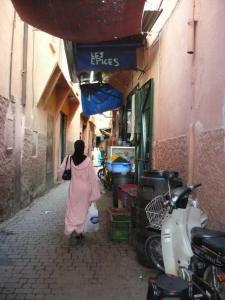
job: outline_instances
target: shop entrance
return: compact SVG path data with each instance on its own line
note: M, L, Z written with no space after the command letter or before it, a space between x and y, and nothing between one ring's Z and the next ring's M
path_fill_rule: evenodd
M65 156L66 148L66 115L62 112L60 112L60 152L59 150L60 154L59 153L60 157L60 161L62 162Z
M135 94L135 135L136 157L136 170L135 174L136 178L135 178L137 183L140 177L143 173L144 170L150 170L152 167L152 151L153 119L153 107L154 87L154 83L153 79L149 80L144 86L136 90L134 96Z
M46 184L49 189L52 185L53 186L54 181L53 178L53 143L54 125L54 117L49 114L48 113L47 124L47 142L46 161Z
M150 171L152 167L152 152L153 120L153 109L154 87L154 82L152 78L145 85L140 88L136 88L128 95L126 106L122 107L120 112L119 129L120 137L123 141L128 142L133 146L135 146L136 153L135 155L136 159L135 172L135 183L139 183L139 178L143 173L144 170Z

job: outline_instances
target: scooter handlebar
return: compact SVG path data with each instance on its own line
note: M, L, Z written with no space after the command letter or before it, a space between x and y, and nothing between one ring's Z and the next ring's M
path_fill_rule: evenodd
M187 194L189 194L195 189L201 186L203 184L199 183L191 186L188 186L185 188L184 189L180 194L176 195L174 195L175 197L174 199L173 195L170 202L170 206L169 213L171 214L173 210L176 206L177 201L183 197Z
M195 189L203 185L200 183L193 185L193 189Z
M185 190L179 195L178 199L182 198L185 194L190 193L195 189L201 186L203 184L199 183L194 185L188 186L187 186Z

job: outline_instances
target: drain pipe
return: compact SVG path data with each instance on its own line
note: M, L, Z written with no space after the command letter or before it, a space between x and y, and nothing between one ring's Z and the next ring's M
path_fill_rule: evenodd
M19 99L15 99L15 98L12 93L12 78L13 66L14 44L15 33L16 23L16 10L14 10L13 21L12 26L11 45L10 56L9 79L9 104L10 106L12 101L14 104L15 109L14 114L14 148L13 155L12 159L14 160L15 175L14 176L14 202L11 208L10 215L14 214L14 212L18 211L20 208L21 186L21 142L20 138L21 124L21 120L20 103Z
M27 64L28 46L28 24L24 23L24 27L23 42L23 58L22 75L22 96L21 94L22 101L22 105L25 106L26 104L26 93L27 75Z
M188 20L187 40L187 53L190 54L194 54L195 50L195 30L196 26L195 13L195 0L191 0L190 3L190 16Z
M192 98L190 110L190 121L188 133L188 183L191 184L195 178L195 174L196 166L195 167L196 158L195 156L197 155L196 150L198 138L199 131L202 127L196 124L195 105L195 55L194 57L195 51L195 34L196 26L197 22L195 18L195 0L190 0L189 15L188 24L187 22L188 27L187 36L187 54L190 55L191 71L191 100Z
M21 101L16 101L15 112L16 116L15 121L15 160L16 171L15 169L16 178L15 185L16 197L16 201L17 209L19 209L23 206L21 204L22 199L22 195L23 189L26 189L26 193L27 191L29 195L29 192L26 187L23 183L22 178L22 171L21 173L22 165L22 158L24 142L25 118L25 108L27 96L27 68L28 46L28 24L24 23L23 27L23 48L22 61L21 84Z
M11 43L10 58L9 79L9 99L11 102L12 98L12 73L13 57L14 40L15 31L16 17L16 11L14 8L13 23L12 34L11 39Z

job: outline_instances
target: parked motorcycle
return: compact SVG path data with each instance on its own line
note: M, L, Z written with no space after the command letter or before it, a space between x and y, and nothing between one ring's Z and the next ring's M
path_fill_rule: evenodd
M175 189L165 197L160 196L154 199L154 203L150 203L146 207L146 211L149 221L150 227L161 229L161 244L158 235L153 241L151 236L146 242L145 248L146 252L155 264L158 269L163 270L168 274L172 274L180 277L192 283L195 296L204 299L225 300L225 232L214 231L205 228L207 221L207 216L198 206L197 198L193 198L191 194L193 190L200 186L200 184L191 186L183 187ZM162 249L156 254L158 249Z
M168 182L168 191L166 194L157 196L146 206L145 210L148 218L149 224L148 229L152 230L153 229L155 233L150 236L146 241L145 246L145 251L147 256L151 263L159 269L159 270L163 271L165 270L164 265L162 252L161 233L162 225L169 211L171 195L183 189L184 188L178 188L174 189L174 192L171 192L169 181ZM199 219L195 226L205 227L207 223L208 218L206 214L198 208L197 201L199 201L195 198L185 195L183 199L178 201L176 204L176 209L183 209L191 207L195 207L197 212L201 215ZM171 173L168 175L173 176L173 174Z

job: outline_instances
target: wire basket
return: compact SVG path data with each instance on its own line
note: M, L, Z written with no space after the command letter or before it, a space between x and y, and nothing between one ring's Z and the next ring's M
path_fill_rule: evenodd
M159 195L152 199L145 208L146 213L149 223L150 227L159 230L161 230L162 224L168 210L168 207L165 207L163 203L164 199L165 198L161 195Z

